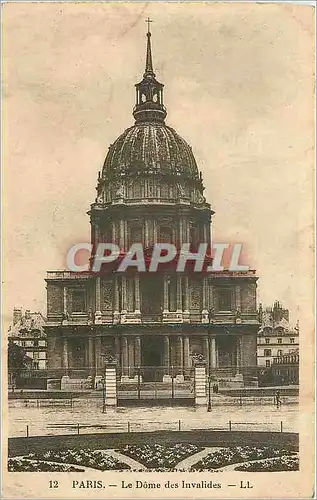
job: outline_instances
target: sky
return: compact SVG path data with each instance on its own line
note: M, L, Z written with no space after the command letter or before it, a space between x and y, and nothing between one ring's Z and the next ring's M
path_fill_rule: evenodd
M151 24L154 67L158 80L165 84L164 96L168 114L166 121L191 145L206 186L205 194L215 213L213 220L213 241L242 243L250 265L258 274L258 300L268 307L277 299L290 309L293 321L304 318L312 312L313 233L313 8L304 5L276 4L166 3L135 3L12 3L3 5L3 251L3 320L10 323L14 306L46 312L45 271L65 268L65 256L71 244L90 239L89 206L94 200L98 172L102 167L109 146L133 121L132 112L135 96L134 84L139 81L144 71L147 15L155 21Z

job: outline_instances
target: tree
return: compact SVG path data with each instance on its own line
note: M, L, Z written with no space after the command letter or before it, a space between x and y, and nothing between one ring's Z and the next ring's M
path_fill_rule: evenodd
M30 363L30 358L26 354L25 350L21 347L16 344L9 338L8 347L8 369L9 373L13 379L14 384L20 376L22 370L26 369Z

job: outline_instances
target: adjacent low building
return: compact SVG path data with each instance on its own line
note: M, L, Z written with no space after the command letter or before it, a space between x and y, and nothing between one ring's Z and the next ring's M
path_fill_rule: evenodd
M274 380L276 385L299 385L299 349L297 348L287 353L274 358L271 368L272 375L272 379Z
M44 330L44 327L46 320L40 312L32 312L26 309L23 315L22 308L14 308L13 315L13 323L8 332L9 339L19 346L23 348L27 357L32 360L29 364L28 369L35 370L45 370L47 367L47 347L46 334Z
M289 310L283 308L277 300L272 307L264 310L260 309L261 328L258 333L257 342L257 358L258 366L267 368L271 367L275 358L280 359L285 355L299 348L299 329L298 322L295 326L290 323Z

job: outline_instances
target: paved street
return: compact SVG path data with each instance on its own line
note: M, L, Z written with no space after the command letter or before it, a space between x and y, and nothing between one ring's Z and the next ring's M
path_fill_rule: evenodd
M86 400L80 400L75 402L74 408L66 407L24 407L21 402L10 402L9 419L9 437L26 436L26 426L30 436L65 434L76 434L80 425L80 434L102 432L127 432L163 430L178 430L180 425L181 430L204 429L229 430L229 421L231 421L231 430L270 431L280 431L282 422L282 431L287 432L299 432L299 426L298 420L299 416L297 404L289 404L277 409L274 405L269 406L251 405L243 407L215 406L209 414L205 408L181 407L123 408L109 409L103 414L100 405L92 405Z

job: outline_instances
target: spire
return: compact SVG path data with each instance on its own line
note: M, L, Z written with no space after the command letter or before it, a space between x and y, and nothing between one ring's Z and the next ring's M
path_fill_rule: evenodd
M155 76L154 72L153 71L152 54L151 47L151 34L149 30L147 33L147 42L146 61L146 65L145 70L144 77L149 76L147 75Z
M146 21L148 25L147 38L146 58L145 71L143 75L143 79L140 83L136 84L136 104L133 113L136 122L158 121L163 122L166 116L166 111L163 102L163 89L164 85L158 82L155 78L155 74L153 70L150 24L152 20L148 18Z
M153 22L149 17L146 20L148 26L147 37L147 42L146 61L146 65L145 70L144 77L149 76L147 75L155 76L154 72L153 71L152 54L151 47L151 40L150 23Z

